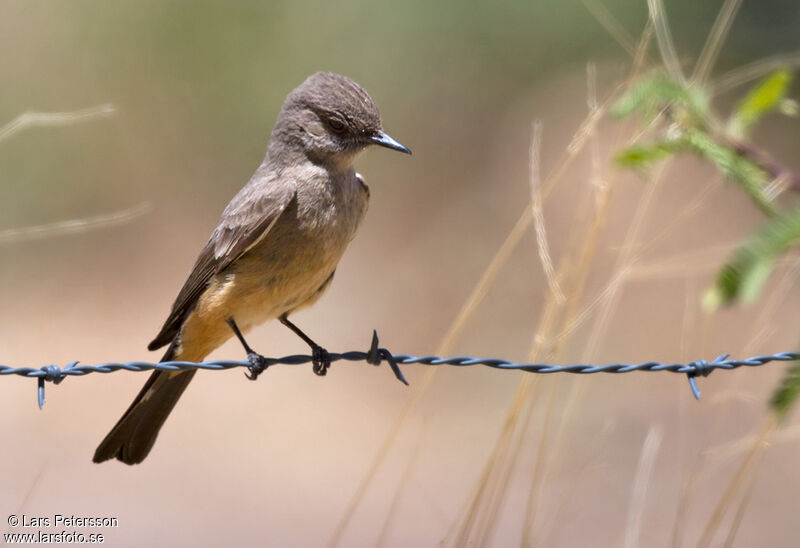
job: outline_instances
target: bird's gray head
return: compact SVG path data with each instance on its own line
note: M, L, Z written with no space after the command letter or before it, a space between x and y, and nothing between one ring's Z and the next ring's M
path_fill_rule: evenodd
M349 168L358 153L371 144L376 144L410 154L410 150L383 132L378 108L364 89L347 77L332 73L319 72L310 76L287 96L273 130L268 153L268 160L280 162L279 157L292 156L301 153L312 161L340 169Z

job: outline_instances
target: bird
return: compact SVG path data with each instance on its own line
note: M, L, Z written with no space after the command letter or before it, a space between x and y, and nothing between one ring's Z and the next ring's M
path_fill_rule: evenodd
M251 349L243 337L252 327L277 318L311 346L315 373L324 374L330 362L326 351L289 320L289 314L315 303L331 283L337 265L366 212L370 195L365 179L352 166L357 155L372 144L410 154L411 150L384 132L378 107L367 92L350 78L330 72L316 72L288 94L276 119L264 159L248 182L230 201L185 281L163 326L148 347L149 351L168 346L161 361L200 361L235 334L246 349L253 380L264 367L265 358ZM100 463L114 458L126 464L139 464L148 456L164 423L195 374L196 370L154 371L131 404L97 448L92 461Z

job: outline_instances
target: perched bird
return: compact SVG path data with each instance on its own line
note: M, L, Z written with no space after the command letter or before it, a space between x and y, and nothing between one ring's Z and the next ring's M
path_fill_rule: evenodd
M357 155L372 143L410 154L410 150L383 131L378 108L365 90L347 77L319 71L287 95L273 129L265 158L250 180L229 203L179 293L160 332L147 348L153 350L169 345L162 360L200 361L236 333L246 348L254 377L263 358L251 350L241 335L258 324L277 317L311 346L316 373L324 374L328 362L327 352L287 319L291 313L314 303L331 283L337 264L366 212L370 190L352 165ZM164 422L197 370L167 372L158 370L152 374L133 402L95 451L94 463L114 458L128 464L139 463L148 455Z

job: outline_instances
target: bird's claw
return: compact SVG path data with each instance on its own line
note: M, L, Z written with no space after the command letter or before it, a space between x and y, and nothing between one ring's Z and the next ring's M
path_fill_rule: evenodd
M330 356L327 350L317 345L312 348L312 356L313 372L319 376L325 376L331 364Z
M244 375L250 380L255 381L261 373L262 373L271 365L265 357L252 351L247 353L247 359L249 363L248 370Z

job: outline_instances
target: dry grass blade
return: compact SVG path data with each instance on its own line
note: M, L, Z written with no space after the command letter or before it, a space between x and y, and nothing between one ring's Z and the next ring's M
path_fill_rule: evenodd
M735 514L729 531L723 546L726 548L731 548L735 539L747 508L756 482L756 476L754 473L742 498Z
M518 455L514 453L509 454L509 445L506 436L501 436L492 453L492 457L485 466L471 505L477 511L480 507L481 499L491 492L482 523L484 527L479 529L481 542L487 542L491 528L487 528L485 524L492 524L505 497L507 482L496 478L504 470L509 471L516 462ZM551 331L558 312L562 309L565 300L557 301L552 291L548 294L541 316L538 330L534 337L529 359L534 362L541 357L545 342ZM520 406L528 397L528 380L522 377L518 392L521 397L515 397L508 411L504 432L513 431L520 416ZM570 145L579 143L581 147L594 136L593 124L585 124L578 130ZM546 467L543 455L539 457L534 475L532 492L539 492L538 485ZM467 517L462 526L462 540L468 540L473 520L477 519L477 513ZM589 113L588 121L599 119L598 112L602 108L597 105L596 98L589 98L594 110ZM554 274L554 279L558 279L568 265L569 260L565 259L561 263L558 274ZM524 422L523 433L527 428L534 406L530 406ZM581 148L572 145L567 152L576 154ZM530 520L526 519L523 531L531 531ZM554 400L550 399L548 413L552 412ZM499 482L500 488L487 489L487 485L496 486ZM550 422L550 415L544 419L547 426ZM560 176L562 170L557 168L556 173ZM591 69L588 75L593 76ZM544 446L543 440L540 448Z
M733 441L708 449L703 453L703 457L710 461L723 461L737 456L751 448L754 442L758 439L758 435L748 435ZM777 431L773 438L770 441L771 445L776 446L781 444L796 443L800 440L800 424L788 427L784 427Z
M522 214L491 261L454 320L449 327L437 350L438 355L448 354L453 345L477 307L485 296L500 270L506 263L532 221L531 207L526 207ZM424 395L435 376L437 369L427 369L423 375L422 380L417 384L411 397L391 428L353 497L348 503L344 514L337 526L329 543L330 547L338 545L342 536L365 492L394 442L406 419ZM543 200L580 151L593 129L616 98L621 88L616 88L599 108L585 119L574 136L565 154L543 184Z
M645 189L644 193L639 202L629 229L625 237L622 252L615 265L614 271L620 273L609 286L610 290L591 333L583 355L583 360L588 361L594 356L598 346L610 324L610 318L618 302L619 290L627 279L630 269L637 259L634 249L634 245L637 240L639 232L648 216L650 208L660 187L661 177L664 171L663 167L654 174L652 179Z
M665 67L672 78L678 82L685 83L685 78L681 70L679 60L676 53L667 20L662 0L648 0L649 16L653 24L660 53Z
M483 274L480 280L450 326L437 350L437 355L446 355L487 292L502 267L506 263L530 224L532 217L530 208L526 208ZM347 505L345 513L336 528L328 546L337 546L357 507L395 440L407 418L422 398L435 377L437 369L427 369L420 383L415 386L413 394L393 425L351 500Z
M16 515L25 515L25 510L34 493L40 484L45 472L47 469L49 464L49 460L45 460L33 480L17 510Z
M579 127L567 147L567 155L562 158L559 164L548 177L543 190L545 199L549 193L577 154L582 150L586 142L593 133L599 121L606 113L608 109L618 96L623 88L621 84L607 97L603 104L592 110Z
M537 361L542 357L554 355L560 351L556 345L550 344L550 349L545 351L559 314L564 319L577 307L590 266L591 260L604 218L604 213L611 187L604 180L597 133L593 132L589 137L588 148L591 160L590 191L586 193L587 197L594 193L592 220L582 227L582 245L578 246L579 223L575 223L573 234L559 267L559 275L564 274L576 265L571 277L568 302L556 302L554 298L548 300L529 354L529 361ZM543 498L544 480L551 461L557 458L564 417L555 428L555 434L551 441L550 434L555 406L556 387L566 382L569 395L574 393L573 379L558 379L555 386L551 386L536 455L522 531L522 545L532 545L534 537L541 543L541 535L537 535L537 527L541 522L539 508ZM596 91L596 71L593 63L587 64L587 105L591 114L598 109ZM576 218L589 218L586 214ZM546 448L552 449L549 453L544 452ZM591 207L590 201L586 206Z
M581 312L577 313L577 298L574 302L576 306L565 318L564 326L554 339L553 343L554 347L560 347L570 335L588 319L595 308L604 303L608 304L606 316L614 304L613 298L620 286L625 280L636 260L632 243L636 240L640 227L647 215L650 203L658 187L664 167L659 166L646 189L644 197L640 199L634 219L626 235L622 252L619 257L614 270L617 274L612 278L606 286ZM637 56L634 63L634 70L628 80L627 85L631 82L640 69L644 58L644 52L649 41L652 26L648 25L645 29ZM595 219L595 227L586 243L591 242L589 250L593 250L597 236L596 232L603 223L603 216L598 214ZM640 132L628 141L628 146L636 143L646 133ZM598 206L598 211L604 211L608 201L608 192L602 193L604 204ZM582 359L589 360L588 356L594 351L587 346L588 350ZM656 117L649 126L655 125L660 117ZM595 331L603 329L598 323L595 327ZM599 332L595 334L595 341L599 336ZM588 263L584 260L584 263L588 269Z
M614 186L613 181L606 184L600 160L597 134L592 133L589 146L592 170L590 179L592 186L596 191L593 215L584 232L582 245L576 254L577 260L577 272L573 273L568 302L562 317L562 329L569 323L576 313L580 304L592 262L597 249L598 239L604 225L611 192ZM576 380L568 379L566 400L550 446L550 461L557 465L561 461L559 455L562 448L564 432L578 406L580 385ZM641 71L652 35L652 25L648 23L642 33L634 57L631 70L625 85L629 85ZM596 75L591 63L587 68L587 101L590 111L597 108L596 93ZM522 532L532 538L535 531L535 505L529 503ZM548 356L559 355L566 341L565 337L555 339L551 344ZM537 502L542 500L539 494L538 477L534 474L530 496L537 496ZM567 268L570 253L562 263L562 268ZM539 537L547 538L547 529ZM550 334L550 326L548 322L546 332ZM551 523L556 522L554 514ZM544 470L540 475L544 478ZM615 141L620 140L618 135Z
M463 520L454 541L454 545L459 547L468 545L481 505L487 493L492 493L496 480L497 474L493 474L508 453L507 449L511 443L519 414L526 400L531 380L525 379L518 387L514 397L512 407L517 412L507 415L499 438L481 473L475 493L471 498ZM451 539L451 532L446 536Z
M449 327L437 351L438 355L445 355L449 353L455 342L478 305L482 302L501 269L505 265L530 225L533 217L531 208L527 207L519 218L494 256L452 323Z
M663 433L660 427L652 426L649 429L643 445L634 479L626 529L624 547L633 548L639 545L639 540L641 528L641 524L647 493L652 476L656 458L663 438Z
M684 303L683 318L681 323L680 346L680 356L682 361L687 360L689 342L696 331L696 314L694 314L697 298L693 280L685 280L684 285ZM686 511L689 498L689 481L685 478L680 492L674 524L673 523L671 546L677 547L682 534ZM684 453L686 444L687 404L684 391L679 391L677 405L678 414L677 418L679 435L678 440L680 454ZM696 470L692 469L688 476L696 475Z
M713 83L712 89L715 94L721 93L760 78L769 73L777 69L789 67L794 68L800 68L800 51L788 54L782 54L773 56L752 62L732 70L725 74Z
M780 279L778 283L773 285L774 289L766 299L766 303L759 312L753 323L754 326L766 326L770 324L771 319L776 317L776 311L781 305L785 303L790 291L800 280L800 260L797 256L788 258L788 267ZM747 354L754 352L757 347L752 341L742 350Z
M99 228L122 224L137 218L151 211L152 207L149 202L144 202L136 206L116 212L83 218L19 228L8 229L0 231L0 246L64 235L81 233Z
M636 43L633 38L620 23L602 3L597 0L582 0L583 4L592 15L616 42L631 56L635 56L636 47Z
M694 73L691 81L701 84L707 80L730 28L733 20L741 5L741 0L726 0L724 4L720 10L702 51L697 62Z
M603 160L601 159L599 137L596 133L592 133L588 147L590 159L591 171L590 181L596 200L595 205L597 209L602 201L608 186L606 179L603 175ZM587 105L590 112L594 112L598 109L597 92L597 73L595 63L587 63Z
M371 464L347 506L329 541L328 546L333 547L338 545L359 504L393 444L408 416L426 392L434 377L435 369L426 369L419 383L412 387L412 395L395 421L391 429L379 448Z
M425 429L421 428L418 433L416 441L408 458L407 464L399 478L399 486L394 496L375 545L377 547L384 546L401 501L412 472L421 450Z
M542 383L541 377L532 377L530 382L523 378L520 388L526 392L521 399L520 407L516 417L524 417L522 424L516 428L515 439L514 443L503 449L501 466L497 467L495 486L484 514L484 518L479 528L478 541L478 546L489 546L491 537L494 532L499 521L498 517L503 507L512 475L517 466L522 445L524 441L532 418L535 405ZM527 405L527 411L522 410Z
M740 245L736 243L730 243L696 249L683 253L678 253L663 259L634 265L630 271L630 279L660 279L678 277L687 278L711 270L719 268L719 264Z
M1 128L0 129L0 142L25 129L33 127L49 127L69 125L94 118L107 116L116 112L116 107L110 104L106 104L78 110L63 112L25 112Z
M533 474L527 502L525 515L526 517L523 528L522 547L534 546L535 517L539 515L538 509L542 499L541 492L543 487L545 472L547 468L547 452L553 413L556 401L555 397L557 392L554 387L550 387L545 415L542 428L538 442Z
M761 456L766 447L778 442L795 442L798 437L798 427L778 431L776 417L771 414L759 433L755 436L749 436L720 447L710 449L705 452L704 457L711 459L726 458L749 449L720 499L704 530L698 546L704 547L710 544L728 508L746 480L749 483L734 517L724 545L732 545L747 506L752 489L755 483L755 471ZM779 282L754 321L753 326L765 326L788 294L797 281L800 270L800 259L794 258ZM757 337L752 337L745 349L745 354L757 346ZM748 472L753 475L747 480Z
M629 275L630 270L623 270L618 272L609 282L598 295L597 295L586 305L582 309L578 314L574 314L569 317L567 322L553 340L554 345L563 345L566 340L572 333L586 322L597 308L603 304L608 302Z
M503 266L505 265L533 220L532 209L526 207L492 259L463 305L455 319L450 325L437 350L438 355L448 354L453 345L477 307L481 303ZM579 127L567 147L567 152L561 158L542 186L542 200L546 199L552 189L578 154L583 148L599 121L616 98L622 86L612 92L598 108L587 116Z
M684 297L683 318L681 324L681 328L679 348L681 360L688 360L688 350L690 337L695 331L695 316L693 312L696 306L697 297L692 280L684 280ZM684 410L681 405L680 411Z
M748 474L755 466L764 449L768 444L777 425L775 417L771 416L766 422L759 435L753 443L748 453L732 477L716 506L706 526L698 543L698 547L703 548L709 546L724 516L738 491L746 479Z
M699 456L694 466L691 465L689 475L683 478L682 485L679 497L678 506L674 522L670 546L673 548L680 548L683 536L683 532L685 527L686 517L689 513L690 504L695 487L697 479L700 474L700 463L702 460Z
M606 184L602 175L595 131L586 135L589 140L589 147L592 158L592 174L590 181L596 192L593 220L588 224L584 234L584 240L578 254L578 273L573 278L569 301L563 322L567 322L577 308L596 247L597 239L604 221L606 208L612 185ZM523 545L532 542L536 529L537 510L542 497L543 478L551 460L558 462L558 458L551 455L557 454L560 448L564 425L568 423L570 414L575 406L576 392L573 379L569 379L567 402L552 440L549 439L554 401L552 393L548 404L543 426L544 433L538 445L539 451L529 493L529 501L523 527ZM553 299L548 299L530 354L530 360L535 361L544 354L545 338L549 336L557 313L563 311L563 306L557 306ZM626 85L634 79L641 69L652 32L652 26L648 24L642 34L641 40L635 53L632 69ZM591 113L597 114L596 86L594 66L590 63L587 67L587 103ZM570 267L570 259L574 252L574 247L571 243L559 267L559 276ZM561 340L554 341L547 355L552 356L559 352ZM552 449L550 459L545 460L543 451L546 446Z
M719 180L711 180L703 186L699 192L693 197L691 201L666 223L659 233L643 246L641 250L643 252L650 249L665 238L677 227L683 225L690 216L700 211L702 206L709 200L713 192L720 190Z
M530 151L530 170L531 204L534 227L538 246L538 253L548 285L557 303L562 303L566 300L556 277L547 239L543 210L540 174L540 155L542 135L542 123L538 120L533 123L533 132Z

